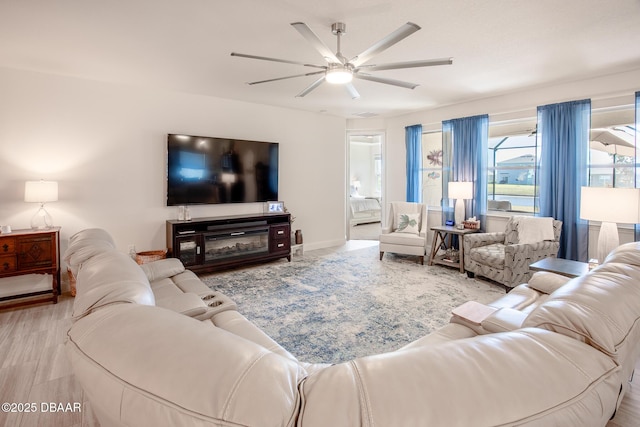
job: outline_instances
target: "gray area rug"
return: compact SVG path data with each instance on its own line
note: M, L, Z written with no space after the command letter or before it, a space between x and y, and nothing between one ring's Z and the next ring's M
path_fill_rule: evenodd
M396 350L448 323L453 308L467 301L490 302L505 294L503 286L469 278L456 270L442 266L421 266L415 258L387 253L380 262L378 246L319 256L308 253L301 257L294 257L290 263L285 260L219 273L201 275L201 279L211 288L222 292L237 302L239 311L300 360L307 362L339 363L358 357Z

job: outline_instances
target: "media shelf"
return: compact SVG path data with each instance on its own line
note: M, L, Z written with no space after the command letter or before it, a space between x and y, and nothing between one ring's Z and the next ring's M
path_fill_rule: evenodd
M171 220L166 221L166 238L170 256L180 259L185 266L195 272L215 271L248 264L273 260L286 257L291 262L291 240L290 213L274 214L241 215L220 217L196 218L189 221Z

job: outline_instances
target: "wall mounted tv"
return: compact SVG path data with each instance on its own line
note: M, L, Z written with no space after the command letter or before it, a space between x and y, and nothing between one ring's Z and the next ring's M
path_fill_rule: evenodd
M223 138L168 134L167 206L203 204L242 203L273 201L278 200L278 170L279 148L278 143Z

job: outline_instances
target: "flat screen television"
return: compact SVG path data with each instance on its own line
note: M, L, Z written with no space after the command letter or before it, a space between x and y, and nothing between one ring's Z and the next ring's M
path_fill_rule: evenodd
M167 157L167 206L232 203L247 203L273 201L278 200L278 177L279 143L223 138L168 134Z

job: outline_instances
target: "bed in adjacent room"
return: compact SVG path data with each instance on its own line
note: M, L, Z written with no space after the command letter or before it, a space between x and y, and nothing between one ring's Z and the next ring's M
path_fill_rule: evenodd
M351 214L350 219L350 223L352 226L362 224L380 222L381 220L381 205L378 197L358 197L350 196L350 210Z

